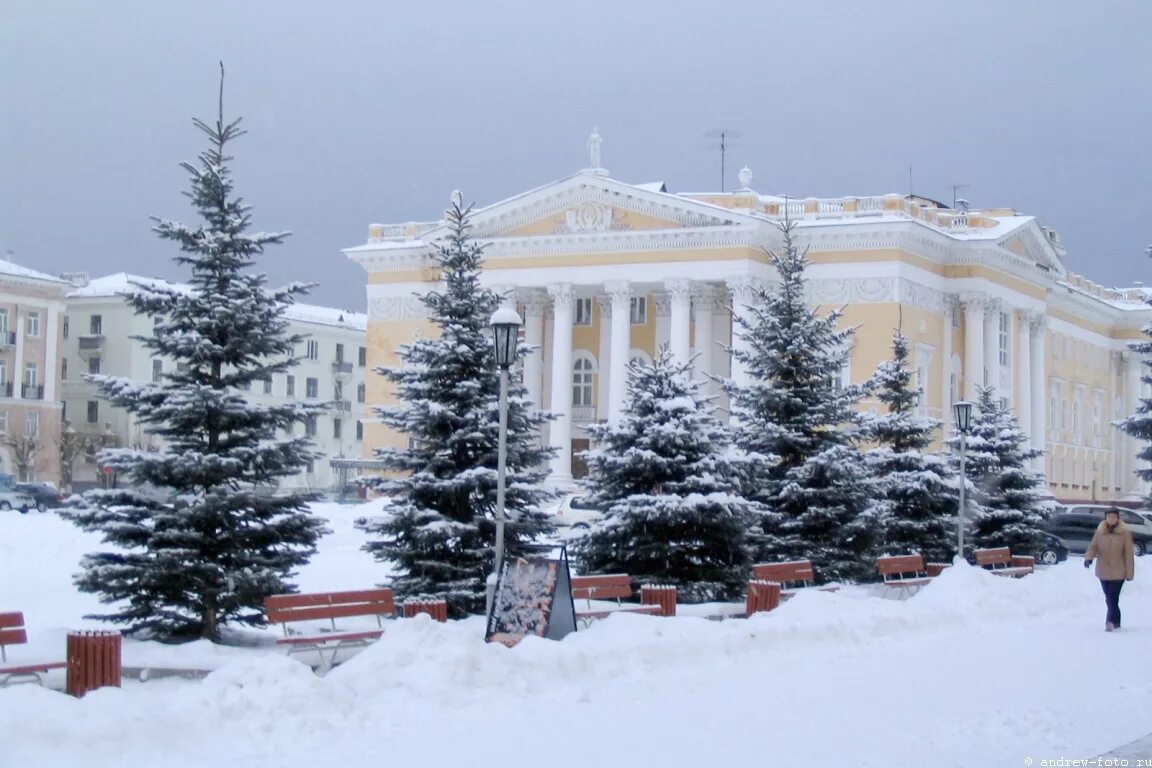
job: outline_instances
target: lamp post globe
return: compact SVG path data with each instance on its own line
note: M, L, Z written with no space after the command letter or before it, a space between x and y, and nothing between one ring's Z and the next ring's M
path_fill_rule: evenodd
M496 524L494 555L494 571L488 582L487 595L487 611L491 612L497 582L503 566L505 531L505 485L507 454L508 371L517 358L518 334L523 321L516 311L508 307L501 307L492 314L490 324L493 330L494 353L500 379L497 483Z

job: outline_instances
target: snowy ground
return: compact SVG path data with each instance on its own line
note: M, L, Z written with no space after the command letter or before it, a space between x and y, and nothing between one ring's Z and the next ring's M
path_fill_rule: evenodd
M79 701L36 685L0 689L0 766L240 766L244 768L360 764L375 758L396 766L506 766L526 759L557 766L845 765L856 766L1020 766L1052 760L1090 759L1152 731L1152 586L1138 561L1137 581L1124 587L1124 631L1103 633L1103 603L1096 580L1077 559L1018 581L1003 580L967 567L954 569L906 602L876 596L869 588L800 595L773 613L746 621L616 616L559 643L530 639L513 649L483 644L481 620L437 625L424 617L392 624L382 640L322 678L268 645L273 631L248 633L251 648L125 642L125 664L218 667L205 681L157 680L98 691ZM24 610L31 641L15 658L62 657L66 629L90 626L80 618L100 605L70 585L78 558L94 541L54 515L0 515L0 610ZM356 588L387 580L383 568L358 548L365 538L350 522L375 510L352 506L316 505L335 530L298 581L304 590Z

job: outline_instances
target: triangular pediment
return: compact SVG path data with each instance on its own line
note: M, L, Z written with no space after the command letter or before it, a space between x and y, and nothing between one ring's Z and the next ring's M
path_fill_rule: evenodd
M688 199L654 189L631 185L593 174L582 173L474 211L472 217L472 233L478 238L493 240L588 234L735 227L756 223L755 219L743 213ZM432 240L440 233L430 233Z
M1047 234L1033 218L1029 220L1009 234L997 241L998 246L1024 260L1041 266L1049 270L1056 276L1062 277L1068 273L1057 250L1049 240Z

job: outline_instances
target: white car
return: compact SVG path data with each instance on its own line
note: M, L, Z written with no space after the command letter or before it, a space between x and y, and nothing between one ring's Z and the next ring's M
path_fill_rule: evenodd
M30 509L36 509L36 501L29 495L23 492L8 490L0 490L0 510L6 510L17 509L26 514Z
M569 528L574 531L588 529L602 518L602 510L592 504L585 495L578 493L571 493L563 495L556 507L550 511L555 517L555 524L561 528Z

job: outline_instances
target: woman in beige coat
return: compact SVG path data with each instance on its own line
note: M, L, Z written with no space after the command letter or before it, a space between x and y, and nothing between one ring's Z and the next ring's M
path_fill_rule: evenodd
M1106 631L1119 630L1121 625L1121 612L1119 606L1119 596L1124 582L1134 578L1134 563L1133 540L1130 532L1120 519L1118 510L1109 510L1099 525L1085 554L1084 565L1088 567L1096 560L1095 574L1100 580L1107 604Z

